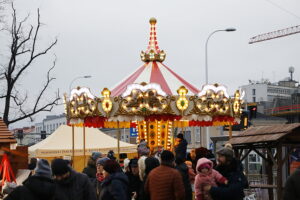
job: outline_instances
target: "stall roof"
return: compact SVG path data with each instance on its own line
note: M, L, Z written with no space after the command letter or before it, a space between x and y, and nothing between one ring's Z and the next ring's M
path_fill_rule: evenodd
M6 125L2 119L0 117L0 143L17 143L16 139L14 137L13 133L10 131L8 129Z
M252 127L242 132L237 136L233 137L230 141L231 144L234 145L247 144L256 143L271 142L276 141L290 134L295 132L296 128L300 130L300 123L295 123L291 124L284 124L268 126L262 126ZM300 131L299 133L299 140L300 138Z

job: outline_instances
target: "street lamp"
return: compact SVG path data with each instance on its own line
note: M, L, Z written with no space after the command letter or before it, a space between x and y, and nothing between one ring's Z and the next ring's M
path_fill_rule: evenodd
M85 78L85 79L93 77L90 75L86 75L84 76L79 76L73 79L70 84L69 87L69 91L71 92L72 85L76 80Z
M206 72L205 80L206 86L208 83L208 42L212 35L218 32L232 32L237 30L234 28L228 28L226 29L220 30L216 30L211 33L208 37L206 41L205 48L205 74ZM207 147L209 150L210 142L209 131L209 127L206 127L206 139Z
M206 41L205 48L205 64L206 82L204 83L208 84L208 42L211 36L216 33L219 32L232 32L237 30L234 28L228 28L226 29L220 30L216 30L209 35Z

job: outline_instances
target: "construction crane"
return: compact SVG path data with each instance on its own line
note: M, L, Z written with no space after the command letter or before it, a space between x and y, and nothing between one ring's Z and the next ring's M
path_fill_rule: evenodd
M276 39L277 38L284 37L295 34L300 33L300 25L296 26L295 26L279 30L262 34L258 35L254 37L250 38L249 44L251 44L268 40Z

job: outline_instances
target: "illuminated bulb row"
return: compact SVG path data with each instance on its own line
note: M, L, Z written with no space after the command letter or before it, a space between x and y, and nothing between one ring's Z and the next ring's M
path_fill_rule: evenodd
M157 135L158 141L158 145L162 144L161 143L161 122L159 121L157 122L158 124L157 128L158 126L157 131L158 137Z

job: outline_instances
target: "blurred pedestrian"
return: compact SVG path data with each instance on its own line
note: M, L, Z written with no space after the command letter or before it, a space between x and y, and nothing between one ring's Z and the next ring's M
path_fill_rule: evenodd
M187 156L187 160L188 160L192 163L192 167L195 173L196 169L197 162L196 155L196 150L195 149L191 149Z
M114 160L109 160L105 162L104 167L104 174L105 178L102 184L102 186L99 200L130 200L128 188L128 184L129 184L127 176L122 172L121 168L118 163Z
M176 165L176 167L175 167L180 173L182 177L183 182L185 190L185 199L188 200L192 200L192 189L189 177L189 169L187 165L185 163L182 157L177 157L175 161Z
M195 178L195 192L196 200L211 200L211 198L209 192L205 191L204 188L206 186L212 186L216 187L217 183L222 184L227 184L228 180L224 177L217 171L213 169L213 165L212 161L211 161L206 158L202 158L198 160L197 165L197 174Z
M129 165L130 159L128 158L127 157L124 161L124 171L123 169L124 173L129 172Z
M150 152L150 150L148 146L146 141L144 140L146 139L141 139L140 144L139 144L137 149L139 157L144 156L148 156Z
M167 150L164 150L161 155L161 165L151 171L147 178L145 185L145 192L149 195L151 200L185 200L185 193L182 178L178 170L174 169L175 163L174 164L175 158L173 153Z
M52 171L54 176L54 179L56 183L56 195L55 200L96 200L96 194L95 189L89 179L87 175L80 173L77 172L70 168L65 160L61 159L54 159L51 164Z
M284 200L299 200L300 198L300 168L299 168L295 170L291 176L287 179L284 192Z
M161 161L161 154L164 150L164 147L160 145L158 147L157 145L157 150L154 155L156 159L157 158L159 161L160 163Z
M189 178L192 189L192 193L193 192L195 191L194 186L195 179L196 173L195 173L193 168L192 163L191 161L185 161L186 164L188 168Z
M37 162L37 158L32 158L31 157L30 162L28 165L28 169L30 170L34 170L36 167Z
M141 184L141 181L139 176L139 172L138 159L131 159L129 163L129 172L126 173L127 176L129 181L129 194L132 199L139 199L139 192Z
M91 182L95 182L97 169L96 168L96 163L97 159L102 157L102 153L98 152L93 152L89 159L88 158L88 163L86 167L83 169L82 173L86 174L86 175L90 178Z
M188 144L182 133L179 133L176 138L175 152L176 156L176 157L180 157L181 158L185 161L187 154L186 156L187 152L187 146Z
M103 182L105 177L104 176L104 166L106 162L106 161L110 160L109 158L105 157L103 158L99 158L97 161L97 165L96 163L97 169L95 185L97 197L99 198L101 190L101 185Z
M5 200L54 200L56 188L54 181L51 178L51 170L48 161L43 159L38 159L36 164L35 173L34 175L29 177L28 179L24 181L22 186L18 186L15 190L10 193Z

